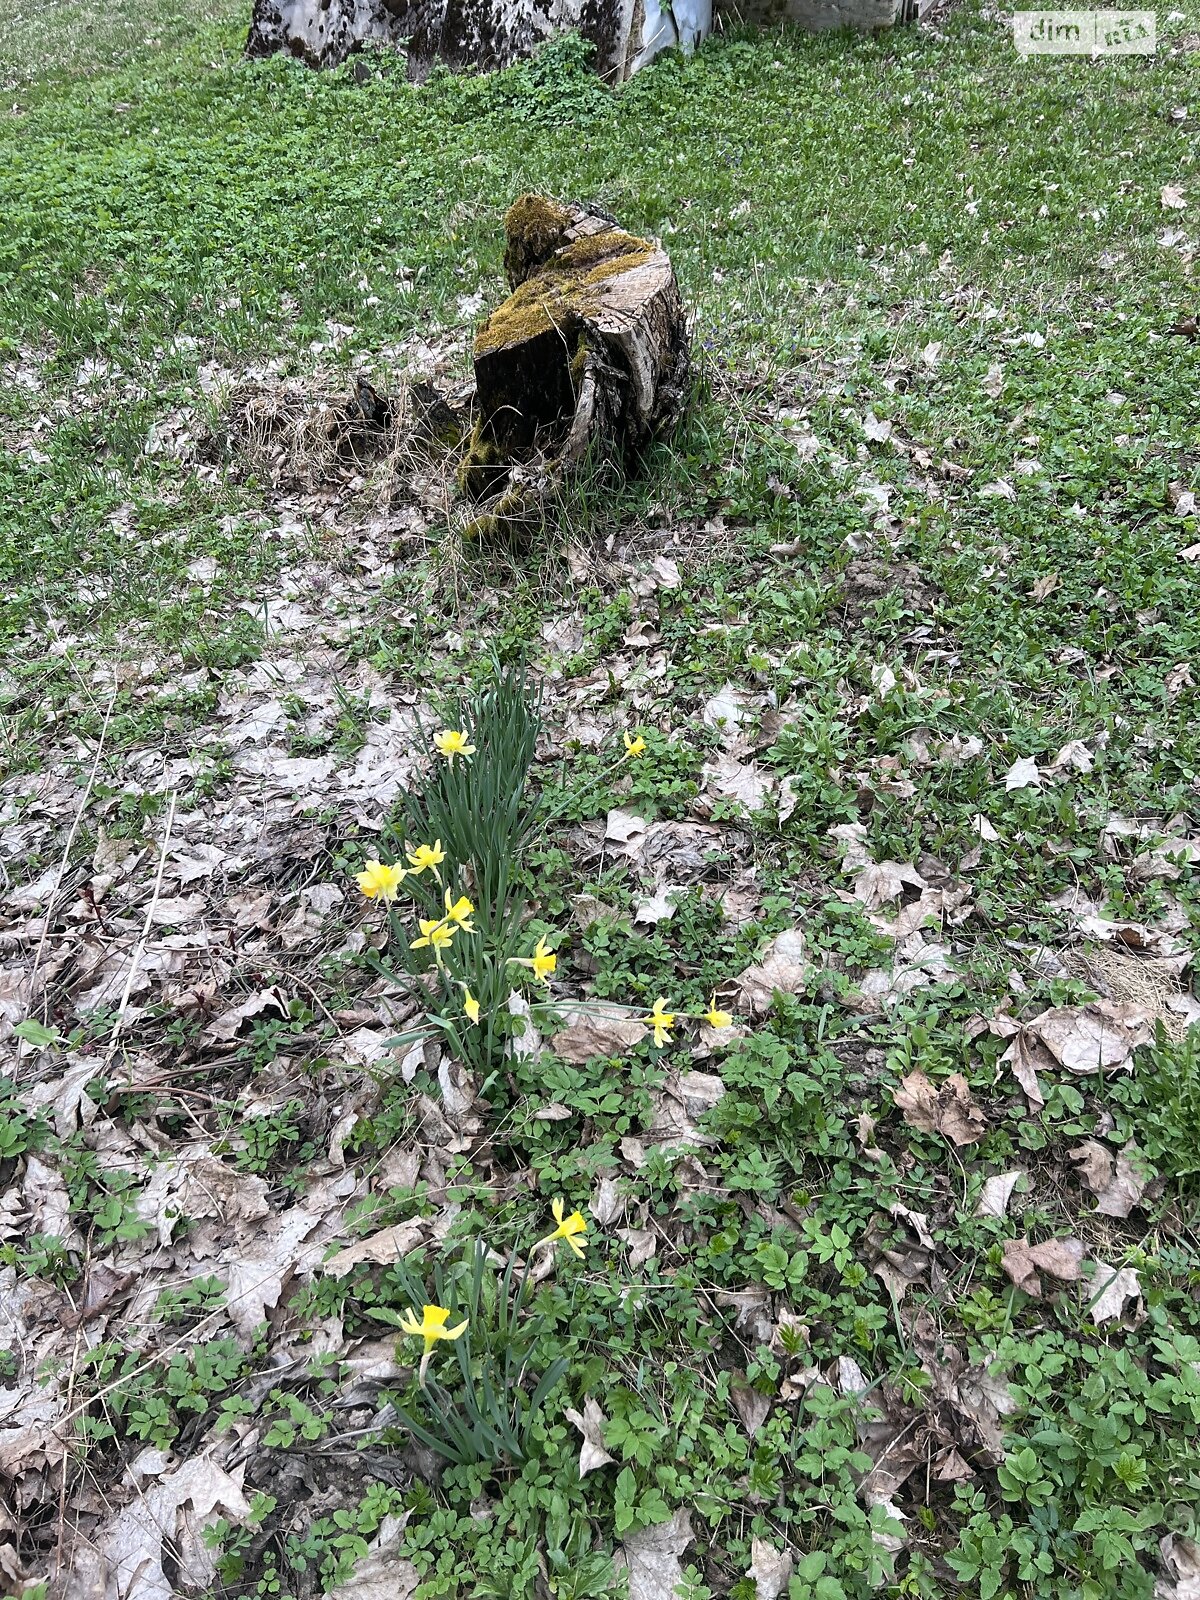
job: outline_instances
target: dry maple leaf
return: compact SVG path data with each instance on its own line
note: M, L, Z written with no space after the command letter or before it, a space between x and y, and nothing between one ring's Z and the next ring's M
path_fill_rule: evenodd
M734 801L743 806L748 813L759 810L775 786L775 777L752 762L744 763L731 754L724 754L715 761L706 763L702 769L703 793Z
M681 1507L670 1520L643 1529L626 1540L616 1553L615 1564L626 1568L628 1573L628 1600L673 1600L683 1580L683 1570L679 1559L693 1539L689 1511Z
M1066 1282L1079 1280L1084 1251L1083 1243L1075 1238L1049 1240L1037 1245L1031 1245L1026 1236L1005 1240L1002 1247L1002 1267L1015 1286L1033 1297L1040 1297L1042 1293L1039 1271Z
M1026 1175L1021 1169L992 1176L985 1181L974 1213L976 1217L1002 1218L1006 1213L1011 1196L1017 1184Z
M773 940L759 962L743 971L736 980L739 990L739 1008L748 1010L752 1016L761 1016L770 1010L776 993L797 994L804 990L811 968L804 955L806 941L798 928L785 929Z
M1079 1176L1088 1189L1097 1197L1097 1212L1116 1218L1126 1218L1141 1201L1151 1175L1141 1169L1141 1156L1135 1144L1129 1143L1116 1154L1094 1139L1086 1139L1068 1152L1071 1159L1079 1163Z
M779 1595L787 1593L794 1567L794 1557L790 1551L779 1552L774 1546L755 1536L752 1540L751 1549L752 1563L745 1576L754 1581L756 1588L756 1600L778 1600Z
M869 912L900 898L905 885L924 891L927 881L914 866L888 860L864 865L857 872L853 893Z
M550 1040L551 1047L559 1059L581 1066L592 1059L620 1056L646 1037L649 1031L640 1014L629 1008L606 1002L592 1002L586 1008L565 1006L558 1008L566 1024Z
M1132 1007L1120 1007L1106 1000L1084 1006L1050 1008L1026 1024L1026 1030L1038 1038L1061 1065L1076 1074L1089 1074L1131 1065L1132 1051L1139 1045L1149 1042L1153 1035L1142 1010Z
M977 1142L988 1129L983 1112L972 1100L969 1087L961 1074L953 1074L937 1089L924 1073L918 1070L907 1075L892 1094L908 1125L925 1132L938 1132L960 1147Z
M1040 786L1041 776L1036 761L1031 758L1019 758L1008 770L1005 776L1005 790L1010 791Z

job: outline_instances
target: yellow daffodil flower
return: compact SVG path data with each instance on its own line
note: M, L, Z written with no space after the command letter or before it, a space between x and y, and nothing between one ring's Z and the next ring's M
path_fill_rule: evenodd
M438 752L449 761L459 756L468 759L475 753L476 746L470 743L465 732L456 730L444 729L434 735L433 743Z
M667 1010L668 1001L663 995L655 1000L650 1014L642 1020L654 1030L654 1044L661 1049L669 1042L671 1030L675 1023L675 1014Z
M510 958L511 964L518 964L529 968L537 980L544 981L555 971L557 962L556 954L548 949L544 935L538 942L532 958Z
M445 859L445 853L439 838L432 846L424 844L419 845L414 848L406 845L406 853L410 870L415 877L427 869L432 871L440 884L439 866Z
M464 982L460 984L464 992L463 1011L468 1020L474 1025L478 1025L480 1021L480 1002L472 995L468 985Z
M420 937L411 943L410 949L431 948L439 965L441 964L441 951L450 946L456 930L442 919L419 919Z
M625 750L625 758L635 759L644 755L646 748L646 740L640 735L631 738L630 733L624 732L623 739Z
M444 896L445 915L443 920L448 923L453 923L465 932L474 933L475 927L469 920L474 912L474 906L466 896L461 896L452 902L452 891L447 887Z
M388 865L376 860L369 860L363 870L355 875L357 884L362 894L369 899L381 899L388 903L395 900L398 888L406 876L406 870L400 866Z
M703 1014L703 1018L713 1029L723 1029L731 1026L733 1019L731 1013L717 1008L715 991L710 996L709 1009Z
M578 1210L564 1218L564 1201L557 1197L552 1203L552 1213L557 1224L555 1231L537 1242L534 1248L553 1243L563 1238L577 1257L583 1260L585 1240L580 1238L587 1230L586 1220Z
M450 1312L445 1308L428 1304L423 1307L422 1320L418 1322L415 1311L410 1307L400 1323L401 1329L406 1335L423 1338L424 1350L419 1372L419 1379L423 1384L431 1353L440 1340L457 1340L469 1326L466 1318L454 1329L447 1327Z

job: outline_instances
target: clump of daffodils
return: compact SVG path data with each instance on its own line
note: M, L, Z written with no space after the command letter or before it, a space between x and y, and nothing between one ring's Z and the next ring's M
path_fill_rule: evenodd
M479 799L481 793L494 798L518 769L511 755L513 729L520 721L520 686L500 680L509 710L488 721L500 689L492 690L465 719L468 728L443 727L431 736L433 765L430 786L409 814L408 827L417 838L398 836L395 849L401 860L370 859L353 875L364 898L387 905L393 933L393 948L403 950L410 973L437 972L445 1002L444 1013L429 1019L447 1034L454 1052L477 1066L494 1067L498 1046L512 1031L509 996L514 978L546 991L559 966L552 931L541 933L530 951L519 931L524 909L509 901L520 834L505 834L506 822L489 835L488 820L509 813ZM673 1043L681 1020L697 1020L718 1031L732 1026L732 1014L718 1005L715 990L703 1012L681 1011L667 995L658 995L642 1020L651 1033L654 1049L665 1050ZM586 1225L578 1212L565 1219L555 1212L559 1230L541 1243L564 1237L578 1254ZM647 755L647 739L635 730L622 733L622 761L637 762ZM400 930L395 905L405 885L416 915L416 929ZM468 859L480 911L457 882ZM522 774L533 757L533 735L526 730Z

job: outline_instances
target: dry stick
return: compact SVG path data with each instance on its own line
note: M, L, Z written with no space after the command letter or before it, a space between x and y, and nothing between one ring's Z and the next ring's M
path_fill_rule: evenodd
M103 752L108 726L115 703L117 688L115 682L105 714L91 770L86 787L72 824L60 862L58 875L44 915L43 925L29 981L29 991L31 1001L54 909L64 879L75 838L94 785ZM44 997L42 1012L44 1022L48 1016L48 1001Z
M177 799L177 791L172 791L153 893L138 942L134 950L117 1014L109 1040L105 1057L105 1066L110 1062L115 1052L119 1035L128 1007L137 970L144 953L154 915L160 896L172 831Z
M60 1482L58 1512L58 1531L56 1547L56 1565L62 1567L65 1539L65 1520L68 1467L71 1452L64 1449ZM75 1335L71 1354L66 1403L69 1410L73 1401L78 1364L79 1347L83 1336L83 1319L81 1315L75 1329ZM87 1280L91 1269L90 1240L89 1236L83 1266L83 1300L86 1304ZM72 1305L73 1311L79 1311L83 1308Z

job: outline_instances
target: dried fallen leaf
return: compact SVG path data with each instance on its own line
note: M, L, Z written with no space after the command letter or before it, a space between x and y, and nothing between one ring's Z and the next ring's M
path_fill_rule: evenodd
M320 1262L330 1229L324 1226L322 1217L298 1205L270 1220L248 1247L223 1266L223 1274L227 1280L226 1301L230 1319L244 1344L249 1347L268 1309L278 1304L285 1284L298 1274L306 1275Z
M633 920L635 924L643 924L654 925L661 921L669 920L675 915L677 908L674 898L684 891L680 885L664 884L656 888L654 894L641 901L636 909Z
M926 880L916 868L911 865L886 860L878 863L870 863L858 869L853 892L855 897L860 900L869 912L900 898L905 885L921 889L926 888Z
M580 1433L583 1439L579 1459L579 1479L615 1460L604 1447L603 1438L604 1418L597 1400L590 1395L585 1398L583 1413L570 1408L564 1409L564 1416Z
M805 942L801 931L794 928L782 931L771 943L760 962L744 970L736 980L740 991L739 1006L754 1016L761 1016L770 1010L776 993L799 994L804 988L811 968L804 956Z
M753 1438L765 1422L770 1412L772 1403L771 1397L762 1394L744 1381L735 1377L731 1384L730 1394L733 1405L749 1437Z
M1159 1540L1160 1557L1166 1578L1155 1585L1154 1600L1200 1600L1200 1545L1193 1539L1184 1535L1167 1533Z
M779 1552L774 1546L759 1538L753 1538L751 1546L752 1563L746 1574L756 1584L756 1600L778 1600L779 1596L787 1591L794 1569L794 1557L790 1551Z
M1062 771L1070 769L1085 774L1092 770L1094 759L1087 745L1083 740L1075 739L1064 744L1056 754L1048 770L1055 775Z
M381 1265L390 1265L407 1255L424 1241L425 1231L420 1222L411 1221L390 1226L344 1248L323 1263L323 1272L334 1277L342 1277L355 1266L363 1262Z
M620 1056L647 1036L649 1031L640 1013L614 1003L593 1001L586 1007L563 1007L559 1010L567 1025L552 1036L550 1043L554 1052L561 1060L580 1065L597 1058Z
M683 1579L683 1570L679 1559L693 1539L690 1516L686 1508L680 1508L669 1521L645 1528L630 1537L619 1549L615 1558L616 1564L628 1570L628 1600L677 1600L676 1592Z
M608 811L606 822L605 837L608 841L627 845L647 832L649 825L645 819L633 812L619 808Z
M72 1329L92 1321L122 1299L135 1280L135 1273L116 1270L105 1261L93 1263L88 1273L83 1299L72 1312L63 1314L61 1320L65 1328Z
M251 994L244 1000L209 1023L204 1032L204 1038L216 1042L229 1042L235 1038L243 1022L260 1015L264 1010L273 1009L283 1015L287 1014L287 1000L277 988L273 987Z
M621 1228L616 1230L617 1235L629 1248L626 1264L627 1270L633 1270L653 1259L657 1254L658 1236L652 1229Z
M241 1487L244 1464L232 1476L206 1457L197 1455L185 1461L175 1472L163 1475L140 1491L137 1497L107 1520L89 1539L88 1563L94 1583L87 1586L89 1592L106 1593L106 1577L112 1584L108 1591L124 1600L169 1600L183 1589L206 1588L215 1574L202 1541L187 1537L191 1521L193 1534L216 1520L216 1513L237 1524L246 1521L251 1509ZM171 1568L181 1581L179 1587L164 1572L164 1544L171 1552ZM180 1560L182 1544L186 1541L199 1569L181 1570L191 1564Z
M1097 1197L1097 1212L1116 1218L1126 1218L1141 1201L1151 1174L1141 1170L1140 1153L1132 1142L1115 1154L1104 1145L1093 1139L1086 1139L1069 1151L1070 1158L1080 1164L1079 1176L1088 1189Z
M1039 1271L1066 1282L1075 1281L1079 1278L1084 1249L1082 1242L1073 1238L1047 1241L1031 1246L1026 1236L1021 1238L1005 1240L1002 1247L1002 1266L1015 1286L1031 1296L1040 1297L1042 1293Z
M327 1593L326 1600L408 1600L421 1581L420 1574L410 1561L398 1554L407 1516L386 1515L383 1520L376 1540L369 1546L367 1555L357 1561L350 1577Z
M1123 1008L1105 1000L1084 1006L1050 1008L1026 1024L1026 1031L1041 1041L1060 1064L1075 1074L1089 1074L1131 1065L1132 1053L1137 1046L1149 1042L1153 1036L1144 1014L1135 1008Z
M722 730L726 744L736 735L737 730L752 714L754 710L762 707L765 703L765 696L738 689L730 682L726 682L719 691L706 702L701 711L701 720L706 727Z
M886 442L891 436L893 429L893 423L889 420L880 420L873 413L869 412L864 415L861 425L865 436L871 442Z
M1005 775L1005 791L1012 791L1030 787L1040 787L1041 776L1035 759L1023 757L1014 762Z
M1018 1169L1010 1172L991 1176L985 1182L973 1215L977 1217L1001 1218L1005 1216L1011 1196L1017 1184L1025 1175L1022 1170Z
M673 590L681 587L682 579L679 567L674 559L660 554L651 562L651 571L657 586L662 589Z
M1141 1292L1138 1271L1132 1268L1117 1269L1098 1257L1092 1257L1094 1270L1091 1282L1088 1302L1094 1322L1098 1324L1121 1317L1127 1300L1140 1298Z
M1160 191L1160 203L1163 209L1181 211L1186 209L1187 201L1181 186L1177 185L1164 185Z
M269 1183L259 1176L238 1172L213 1154L209 1146L198 1143L179 1147L174 1155L159 1163L134 1203L138 1220L155 1227L160 1245L169 1245L179 1222L216 1218L227 1220L255 1221L269 1215Z
M916 1070L905 1077L894 1094L895 1103L909 1125L925 1132L938 1132L960 1147L975 1142L987 1132L987 1123L983 1113L972 1099L969 1087L961 1074L953 1074L937 1089L923 1072Z
M703 789L706 794L733 801L741 805L749 812L759 810L774 787L774 777L752 762L744 763L731 754L724 754L716 760L705 764L702 770Z

